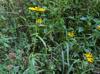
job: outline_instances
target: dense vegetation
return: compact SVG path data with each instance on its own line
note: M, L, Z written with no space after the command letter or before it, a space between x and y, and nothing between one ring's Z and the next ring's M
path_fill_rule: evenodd
M100 0L0 0L0 74L100 74Z

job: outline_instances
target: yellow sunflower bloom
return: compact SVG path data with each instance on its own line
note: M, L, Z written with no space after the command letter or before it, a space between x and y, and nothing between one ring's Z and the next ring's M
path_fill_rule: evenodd
M44 12L46 9L39 7L29 7L29 10L41 12Z
M100 30L100 25L99 25L95 28L98 30Z
M94 61L92 53L88 52L84 54L84 55L89 63L93 63Z
M36 18L36 23L39 24L41 24L43 22L42 18L38 18L37 20Z
M74 37L75 36L75 32L71 31L73 32L69 32L66 34L70 37Z

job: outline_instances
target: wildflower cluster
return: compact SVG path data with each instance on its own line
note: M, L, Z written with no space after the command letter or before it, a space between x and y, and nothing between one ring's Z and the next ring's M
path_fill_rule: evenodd
M29 11L30 10L38 12L42 12L41 13L46 11L46 9L44 8L42 8L38 6L39 7L29 7ZM43 23L43 18L39 17L40 18L36 18L36 24L39 24L40 27L41 25L44 26Z

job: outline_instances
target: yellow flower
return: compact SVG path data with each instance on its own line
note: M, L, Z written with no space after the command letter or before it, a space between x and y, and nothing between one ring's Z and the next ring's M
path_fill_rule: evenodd
M30 10L41 12L44 12L46 9L38 7L29 7L29 11Z
M72 32L69 32L66 34L70 37L74 37L75 36L75 32L71 31Z
M100 30L100 25L99 25L95 28L98 30Z
M36 18L36 23L39 24L41 24L43 22L42 18L38 18L37 20Z
M84 54L86 58L89 63L93 63L94 61L92 53L88 52Z

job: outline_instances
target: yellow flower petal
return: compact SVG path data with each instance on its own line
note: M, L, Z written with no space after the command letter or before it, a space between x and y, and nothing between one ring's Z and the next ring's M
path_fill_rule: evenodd
M89 58L93 57L91 53L89 52L85 53L84 55Z
M29 10L37 10L35 8L31 7L29 7Z
M100 25L99 25L95 28L98 30L100 30Z
M70 37L74 37L75 36L75 32L71 31L73 32L69 32L66 34Z
M36 18L36 23L39 24L41 24L43 22L42 18L38 18L37 20Z
M29 10L41 12L44 12L46 9L38 7L29 7Z
M86 58L89 63L93 63L94 61L92 53L88 52L84 54Z
M93 63L94 59L93 61L93 58L87 58L87 60L89 63Z

